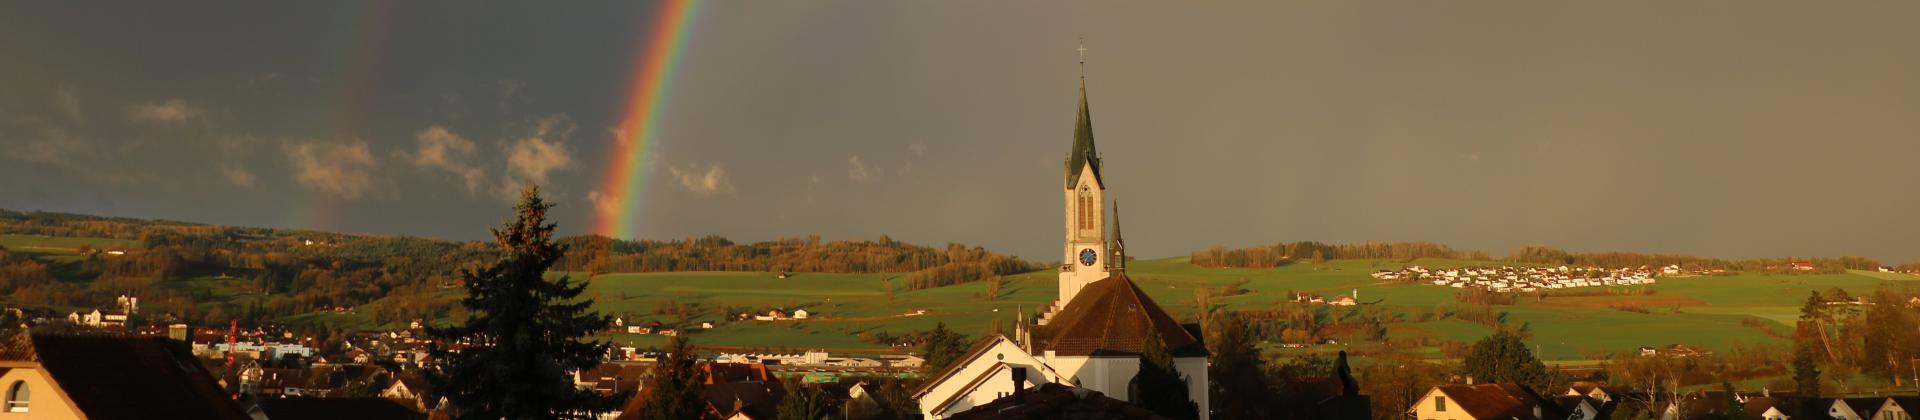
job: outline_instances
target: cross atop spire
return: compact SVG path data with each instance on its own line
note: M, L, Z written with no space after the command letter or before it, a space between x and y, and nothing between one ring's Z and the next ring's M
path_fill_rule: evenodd
M1084 79L1084 70L1086 61L1085 58L1085 54L1087 50L1084 46L1084 36L1081 36L1079 40L1079 46L1075 49L1078 53L1079 57L1079 61L1082 79Z

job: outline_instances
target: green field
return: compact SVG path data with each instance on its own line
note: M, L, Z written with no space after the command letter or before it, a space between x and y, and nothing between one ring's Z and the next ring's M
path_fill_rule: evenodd
M998 301L983 300L984 284L975 283L896 294L890 301L875 274L800 274L785 280L763 273L661 273L600 275L589 289L603 311L639 320L677 321L651 314L662 300L698 305L691 323L721 318L714 310L721 304L743 309L800 306L815 314L814 320L775 322L742 321L690 333L703 345L779 348L885 349L857 340L853 335L869 329L899 332L928 328L940 320L965 333L980 334L996 316L1010 326L1014 311L1047 305L1056 295L1052 272L1034 272L1011 277ZM1507 313L1509 324L1526 326L1543 359L1571 362L1588 359L1605 352L1631 351L1643 346L1681 344L1723 351L1736 343L1782 343L1761 329L1741 324L1749 317L1770 321L1775 331L1787 331L1808 291L1838 287L1859 295L1881 286L1920 287L1920 277L1856 272L1822 275L1743 275L1662 279L1649 295L1524 299L1516 305L1494 307ZM1253 293L1214 300L1230 309L1258 309L1276 307L1288 291L1341 295L1357 292L1360 301L1409 315L1389 331L1392 336L1421 334L1468 343L1492 332L1490 328L1452 318L1418 323L1418 314L1431 312L1436 305L1454 305L1453 288L1380 282L1366 275L1376 270L1399 268L1400 262L1363 260L1335 261L1319 269L1305 263L1270 269L1211 269L1192 266L1184 257L1134 262L1128 272L1148 294L1176 317L1192 320L1199 311L1194 303L1195 289L1244 282ZM664 342L661 336L615 334L615 340L646 346ZM1468 261L1418 260L1411 264L1440 267L1474 264ZM1648 314L1606 307L1613 304L1646 307ZM898 316L911 309L928 309L926 317ZM901 275L888 278L898 291Z
M56 262L67 262L77 260L80 256L78 249L82 244L101 250L138 248L138 241L117 239L82 237L58 237L34 235L0 234L0 246L14 253L33 255L40 259Z
M1009 276L996 300L985 298L986 285L980 282L907 292L903 275L799 273L785 279L758 272L617 273L594 276L588 291L600 311L637 323L656 321L681 325L699 345L741 348L790 349L821 348L868 353L893 350L858 339L861 332L901 334L945 322L958 331L975 337L987 332L995 318L1010 327L1017 311L1034 312L1052 302L1056 294L1056 276L1051 270ZM1653 293L1615 296L1523 298L1515 305L1495 306L1513 326L1524 326L1542 359L1571 363L1644 346L1683 344L1711 350L1729 349L1735 343L1782 344L1775 336L1788 332L1808 291L1840 288L1859 296L1880 287L1920 288L1920 279L1910 275L1857 271L1839 274L1752 274L1661 279L1657 285L1637 286ZM1128 273L1151 297L1176 317L1191 322L1197 317L1196 290L1243 283L1248 294L1215 298L1212 303L1235 311L1278 308L1291 291L1331 296L1354 294L1371 310L1397 314L1401 321L1387 326L1391 338L1422 336L1469 343L1491 333L1489 327L1452 318L1427 320L1437 307L1455 307L1454 288L1385 282L1367 276L1371 272L1414 264L1437 268L1488 264L1474 261L1421 259L1409 262L1378 260L1339 260L1318 266L1303 263L1268 269L1211 269L1190 265L1185 257L1133 261ZM76 265L81 244L103 249L137 247L134 240L0 235L0 246L54 264L56 271ZM202 311L220 304L238 308L267 297L256 293L242 272L226 277L209 274L165 282L161 286L203 298ZM382 298L348 313L316 312L285 318L287 324L377 328L367 314L394 301ZM698 329L700 322L725 320L721 306L740 311L803 307L815 316L808 320L720 322L716 329ZM611 339L644 347L665 344L662 336L614 333ZM666 301L694 309L686 316L656 314ZM1332 319L1352 310L1321 307ZM430 293L455 299L458 289L441 289ZM925 316L904 316L912 310L927 310ZM1760 327L1749 325L1748 319L1764 320ZM1437 356L1437 347L1420 350ZM1630 305L1635 311L1610 308Z

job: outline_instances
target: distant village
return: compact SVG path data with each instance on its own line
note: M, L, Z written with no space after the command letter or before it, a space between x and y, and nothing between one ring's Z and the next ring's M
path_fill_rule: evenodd
M330 339L298 334L280 325L241 326L237 322L222 328L197 328L173 321L169 314L140 318L138 296L120 296L113 308L71 312L63 316L43 309L8 309L10 313L35 332L24 348L0 356L0 362L49 359L48 348L69 346L76 336L87 342L123 341L100 350L145 352L150 354L108 354L93 352L90 357L170 358L212 373L206 389L183 388L217 400L238 402L236 408L256 419L289 418L425 418L447 402L434 393L420 370L433 362L423 323L419 319L391 330L350 332ZM813 349L789 353L721 352L699 359L720 386L708 389L715 418L772 418L785 383L818 385L834 403L856 408L876 406L867 378L893 378L915 375L926 360L914 354L840 355ZM651 367L665 355L657 350L629 345L615 345L598 368L572 373L576 386L606 395L635 390L651 376ZM682 333L678 328L655 322L630 325L618 317L608 327L610 331L675 336ZM771 309L764 313L736 313L737 320L774 321L806 320L811 314L806 309ZM217 413L197 411L192 416L163 418L227 418ZM133 378L145 374L136 370L113 372ZM33 396L51 398L58 394L35 389ZM58 370L64 365L40 363L39 369ZM599 416L603 419L623 418L618 410ZM178 343L178 351L166 350L168 346L147 343ZM340 417L313 415L339 409ZM83 413L91 409L85 401L75 402ZM699 322L701 329L714 328L714 321ZM224 408L203 406L190 409L219 411ZM56 371L49 374L54 380L66 376ZM43 386L61 387L57 380Z
M1676 264L1656 269L1645 267L1613 269L1594 267L1509 267L1473 267L1449 269L1429 269L1418 265L1405 267L1398 271L1379 271L1371 276L1381 280L1396 280L1458 288L1476 288L1496 292L1533 292L1549 289L1655 284L1657 276L1701 275L1710 273L1706 271L1687 272Z

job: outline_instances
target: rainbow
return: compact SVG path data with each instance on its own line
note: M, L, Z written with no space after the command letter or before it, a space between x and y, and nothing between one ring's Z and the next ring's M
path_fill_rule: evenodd
M605 236L631 238L637 236L646 184L646 165L651 154L651 149L658 141L659 127L678 65L699 6L697 0L663 0L659 6L638 45L628 90L619 115L621 119L615 134L598 192L599 209L593 232Z
M364 135L368 115L373 114L375 93L378 89L378 68L384 64L393 11L388 2L369 0L356 3L357 10L347 16L343 34L350 37L344 41L343 57L335 62L337 66L323 76L327 81L341 84L325 102L331 117L326 141L349 141L360 138ZM317 230L337 230L341 227L346 200L315 191L308 191L289 200L290 210L282 213L284 226Z

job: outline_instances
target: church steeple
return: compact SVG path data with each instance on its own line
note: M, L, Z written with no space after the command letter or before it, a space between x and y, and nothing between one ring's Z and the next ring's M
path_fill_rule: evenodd
M1112 271L1125 271L1126 257L1124 246L1124 240L1121 234L1121 228L1117 200L1113 202L1112 218L1113 216L1113 234L1114 238L1111 247L1114 254L1109 261L1110 266Z
M1112 256L1106 235L1106 186L1101 178L1101 161L1094 144L1084 71L1081 76L1079 104L1073 146L1065 162L1065 187L1063 191L1065 232L1064 251L1060 273L1060 305L1071 301L1082 287L1107 277L1113 266L1110 262ZM1084 47L1081 47L1081 61L1084 67Z
M1067 188L1072 188L1078 183L1083 167L1090 167L1094 178L1094 182L1104 188L1100 170L1100 159L1095 146L1091 123L1084 69L1084 53L1086 49L1082 46L1078 49L1081 53L1080 63L1082 68L1080 80L1080 93L1077 118L1074 134L1074 142L1066 163L1067 181Z

